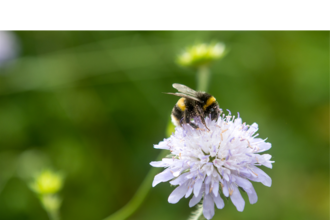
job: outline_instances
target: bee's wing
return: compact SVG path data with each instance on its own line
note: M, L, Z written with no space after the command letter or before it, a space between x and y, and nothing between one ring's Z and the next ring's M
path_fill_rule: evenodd
M183 97L189 99L191 99L202 103L204 102L196 97L181 93L164 93L166 94L175 95L176 96Z
M173 86L173 88L177 89L179 92L190 95L190 96L197 97L198 92L197 92L194 90L184 85L175 83L171 86Z

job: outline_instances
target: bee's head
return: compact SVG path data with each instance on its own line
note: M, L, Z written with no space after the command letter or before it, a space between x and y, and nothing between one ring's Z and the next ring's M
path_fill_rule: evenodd
M211 114L211 120L217 120L219 117L221 113L221 111L218 105L213 105L209 110L209 114Z

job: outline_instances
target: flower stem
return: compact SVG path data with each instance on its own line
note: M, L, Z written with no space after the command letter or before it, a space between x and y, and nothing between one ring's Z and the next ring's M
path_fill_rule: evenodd
M200 66L197 71L197 91L207 91L210 79L210 76L211 74L208 66Z
M144 200L150 190L154 176L156 175L160 168L153 168L155 167L151 168L149 172L143 181L131 200L123 207L119 210L113 214L105 218L104 220L122 220L126 219L130 216L137 210ZM165 157L168 153L168 151L166 150L162 150L156 160L156 161L160 160Z
M50 211L46 210L50 220L60 220L59 215L60 214L56 211Z
M199 220L203 213L203 204L201 203L197 206L197 210L195 210L189 218L188 220Z

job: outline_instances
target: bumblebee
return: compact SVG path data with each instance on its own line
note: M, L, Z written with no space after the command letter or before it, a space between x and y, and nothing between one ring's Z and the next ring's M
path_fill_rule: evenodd
M175 83L172 86L180 92L174 93L165 93L181 97L173 108L172 110L171 117L173 124L177 126L182 126L182 124L189 124L196 129L200 129L196 124L191 121L194 117L199 117L204 126L208 129L205 123L205 117L210 115L211 120L217 120L221 112L215 98L211 95L205 92L198 92L184 85Z

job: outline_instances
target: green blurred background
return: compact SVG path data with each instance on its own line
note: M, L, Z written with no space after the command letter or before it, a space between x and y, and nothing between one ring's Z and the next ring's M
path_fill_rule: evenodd
M43 220L48 218L37 197L27 186L32 174L46 166L65 173L64 187L60 194L63 200L60 212L63 220L101 220L125 205L130 199L150 169L149 162L154 161L160 151L152 147L165 137L165 131L171 110L178 98L161 93L173 92L172 83L181 83L196 89L196 77L194 71L180 67L175 62L175 58L185 47L197 42L221 41L225 43L230 52L224 58L211 66L212 78L209 90L217 99L221 108L230 110L234 113L239 112L243 120L250 124L256 121L259 125L259 137L268 139L273 146L267 153L271 154L275 163L273 169L263 168L273 180L273 185L269 188L254 182L259 201L251 206L245 196L246 206L242 213L238 212L230 200L225 202L224 209L216 211L214 219L230 220L249 219L329 219L329 32L290 32L190 31L74 32L63 31L59 32L11 32L17 43L17 57L0 63L0 220ZM187 219L191 211L188 199L183 199L177 204L168 204L167 199L173 188L167 183L163 183L152 189L142 206L130 219Z

